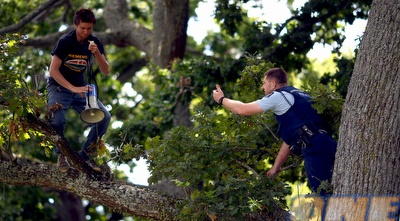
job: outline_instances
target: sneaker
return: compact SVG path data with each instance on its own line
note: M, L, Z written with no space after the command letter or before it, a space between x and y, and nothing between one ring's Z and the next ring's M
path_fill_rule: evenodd
M85 162L95 171L101 173L102 171L102 170L93 160L89 160Z
M62 154L58 154L57 165L57 166L59 170L59 171L64 173L68 171L70 167L70 163L69 165L67 158Z

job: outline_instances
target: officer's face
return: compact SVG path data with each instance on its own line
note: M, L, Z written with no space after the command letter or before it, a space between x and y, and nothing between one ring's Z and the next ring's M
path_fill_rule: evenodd
M261 87L265 94L266 95L270 94L271 93L275 90L276 85L275 80L270 80L265 77L264 78L263 83L262 87Z

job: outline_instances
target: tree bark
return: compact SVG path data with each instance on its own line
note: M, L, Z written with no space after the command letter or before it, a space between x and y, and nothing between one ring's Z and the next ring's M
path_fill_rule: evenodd
M162 195L143 187L135 186L127 183L96 180L84 173L71 169L66 173L60 173L55 165L23 159L19 159L13 162L11 161L0 161L0 182L10 185L31 186L37 186L55 189L69 192L87 199L92 202L98 203L108 207L115 211L131 214L138 217L149 218L156 220L173 220L173 214L176 204L179 200L171 196Z
M333 180L335 194L400 194L400 159L399 155L400 147L400 79L399 75L400 69L399 65L400 61L399 4L397 0L378 0L373 2L364 36L358 53L343 112L339 135L338 149L336 159Z
M56 204L57 213L59 217L58 217L60 221L85 221L85 210L82 202L82 198L79 197L74 194L64 191L59 191L59 199L61 200L61 204Z
M184 55L186 45L187 33L186 35L189 16L189 0L156 0L153 14L154 30L152 53L152 58L155 63L161 67L167 68L174 59L182 59Z
M126 0L108 0L104 9L104 13L103 15L107 26L110 31L104 35L108 35L113 32L113 39L105 38L101 38L104 45L112 43L118 46L125 46L130 45L145 53L151 58L151 49L153 44L152 42L153 31L130 19L128 13L128 6Z

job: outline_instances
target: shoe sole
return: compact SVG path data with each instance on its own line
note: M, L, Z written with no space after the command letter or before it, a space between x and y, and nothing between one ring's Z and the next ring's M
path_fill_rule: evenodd
M93 169L95 171L99 173L103 172L102 171L102 169L96 165L93 165L93 163L89 164L91 163L87 163L87 165Z
M60 172L64 173L68 171L70 169L68 168L58 168Z
M100 168L94 168L92 167L93 170L100 173L102 172L102 169Z

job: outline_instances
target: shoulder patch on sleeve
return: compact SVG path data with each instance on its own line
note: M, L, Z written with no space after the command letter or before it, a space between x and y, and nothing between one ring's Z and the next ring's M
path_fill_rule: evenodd
M265 96L268 98L273 95L275 91L273 91L273 92Z

